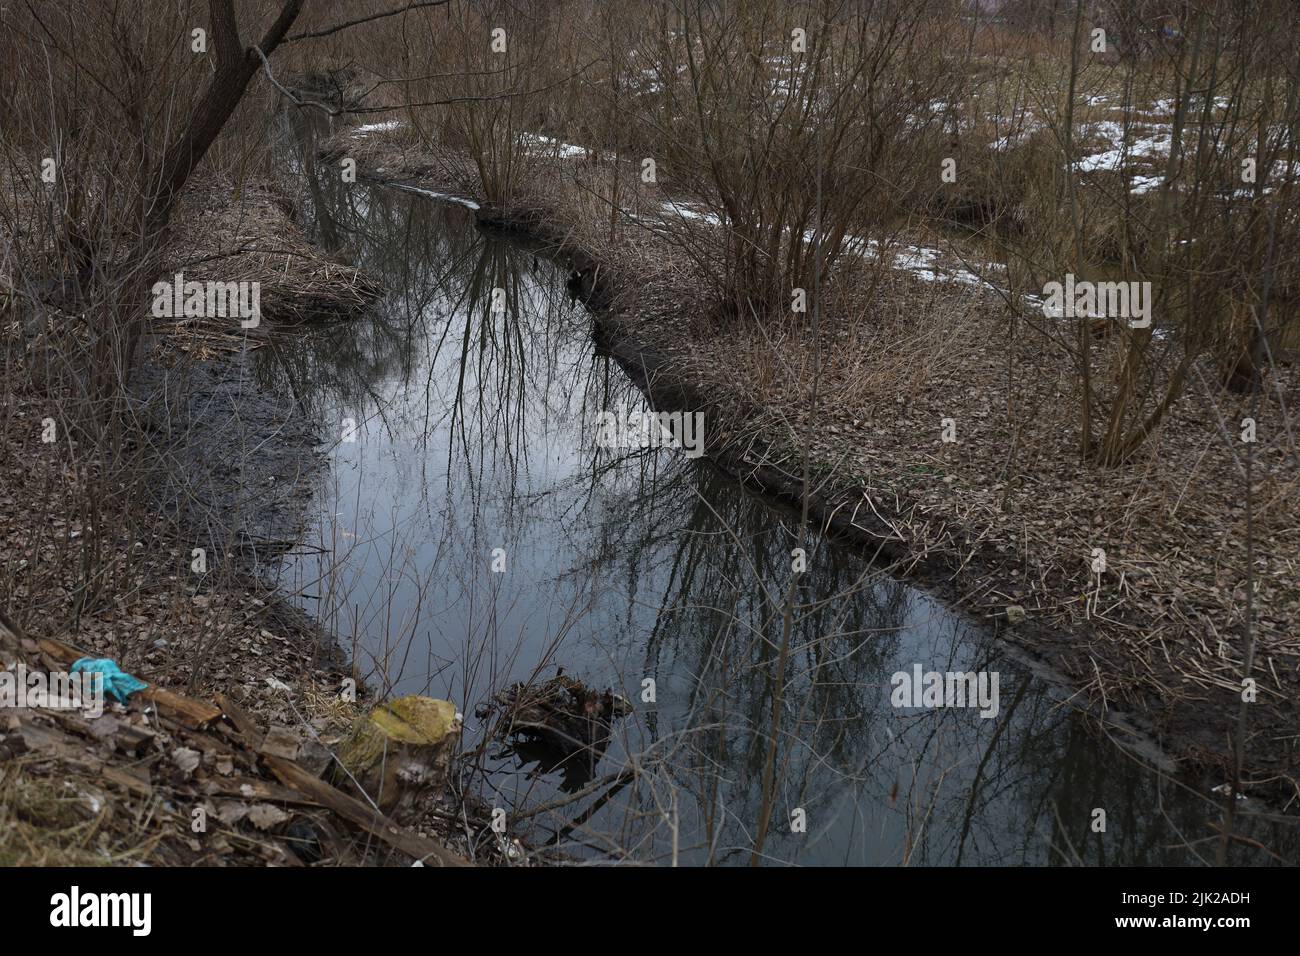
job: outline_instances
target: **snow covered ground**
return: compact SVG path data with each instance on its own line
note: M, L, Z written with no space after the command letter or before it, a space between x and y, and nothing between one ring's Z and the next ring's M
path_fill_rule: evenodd
M353 129L353 135L358 135L365 136L377 132L387 131L399 128L404 124L399 120L390 120L376 123L362 125Z

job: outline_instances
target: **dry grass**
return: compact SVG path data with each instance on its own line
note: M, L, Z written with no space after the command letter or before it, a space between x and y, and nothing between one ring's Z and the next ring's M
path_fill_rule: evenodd
M183 272L188 280L253 281L262 284L261 315L273 325L353 316L384 291L378 281L347 261L343 254L329 254L306 240L283 193L266 182L236 182L214 175L194 184L180 204L178 219L167 254L168 268Z
M111 801L91 773L76 773L48 758L24 756L0 765L0 867L29 866L94 866L127 865L145 855L135 833L122 831Z
M1205 360L1140 453L1105 471L1082 462L1076 446L1081 369L1103 384L1119 377L1121 336L1100 343L1086 362L1070 351L1072 329L1038 329L1004 299L885 275L880 262L840 262L822 301L820 330L773 315L789 284L806 278L806 260L781 273L771 261L800 258L809 200L809 146L799 124L767 126L784 137L775 156L751 148L752 84L726 69L686 85L665 32L652 71L666 88L656 99L626 98L618 68L645 69L629 52L653 43L652 28L591 3L528 7L512 22L512 54L500 63L480 43L485 27L512 6L457 5L413 23L440 26L434 45L403 16L291 51L285 67L304 74L359 57L367 121L400 117L405 126L360 137L344 132L325 156L356 158L371 174L491 202L488 212L561 246L605 294L604 328L660 350L750 451L796 471L804 455L828 497L868 507L910 551L908 566L991 618L1020 603L1035 627L1023 633L1099 704L1145 711L1188 757L1222 758L1241 671L1244 543L1239 449L1230 440L1243 411ZM301 709L326 721L344 716L310 655L267 624L263 599L231 577L213 595L189 583L175 527L148 514L149 473L121 455L139 435L116 429L130 366L93 351L97 324L129 330L132 311L109 299L98 313L38 305L32 280L69 275L70 222L108 243L130 222L131 201L104 202L117 175L158 143L123 143L68 176L70 189L52 201L29 174L42 143L34 119L6 157L0 215L5 227L1 318L8 336L4 453L3 598L22 614L157 677L261 687L268 669L302 675ZM875 201L837 212L837 226L921 239L920 221L955 218L983 230L970 255L999 250L1013 288L1041 286L1044 276L1142 264L1137 274L1186 280L1174 325L1200 325L1204 350L1231 353L1244 335L1239 313L1259 295L1241 237L1259 237L1259 220L1205 232L1225 204L1199 203L1200 191L1223 187L1250 136L1246 121L1184 166L1173 218L1156 218L1157 196L1130 194L1127 178L1161 172L1153 155L1075 177L1065 164L1114 143L1097 132L1125 97L1131 141L1164 125L1154 101L1180 80L1165 64L1141 66L1133 91L1112 56L1083 66L1073 102L1062 101L1070 52L1059 37L983 29L940 50L947 32L924 23L901 39L918 45L893 96L897 108L873 117L870 137L848 109L829 132L864 136L847 191ZM379 291L362 272L303 243L275 189L243 173L264 118L250 109L217 147L232 175L190 184L168 255L189 277L262 281L266 328L351 313ZM1298 516L1292 412L1299 398L1294 370L1279 369L1267 380L1257 478L1258 674L1263 705L1252 723L1269 739L1282 739L1295 725ZM78 819L84 796L51 791L35 764L3 782L16 809L5 854L102 854L102 818ZM239 329L158 322L163 351L207 359L244 348ZM732 191L732 220L759 217L739 232L663 212L668 195L718 210ZM1277 288L1295 299L1294 183L1285 186ZM76 438L50 449L34 437L52 402L77 404ZM177 79L181 107L203 86L193 59L174 49L154 73ZM539 133L591 146L589 158L555 160L535 147ZM85 129L85 109L62 88L50 111L60 128ZM658 186L639 181L639 155L672 145ZM1141 407L1170 382L1166 364L1144 361ZM1293 769L1275 747L1248 758L1257 778ZM952 153L962 171L956 190L934 184L933 159ZM1273 76L1242 71L1244 111L1268 102L1254 86ZM721 125L707 130L673 126L701 104ZM303 716L262 694L260 716L288 722ZM706 148L712 135L748 160L717 163ZM718 310L722 297L758 303L761 314ZM1198 232L1197 263L1184 264L1182 234ZM340 11L319 7L301 29L330 24ZM954 420L960 440L948 446L938 439L943 418ZM755 187L752 174L772 161L783 174ZM1064 117L1078 130L1073 157L1064 155ZM141 95L138 108L158 112L177 104ZM106 45L96 62L112 71L121 50ZM1107 549L1107 571L1090 571L1092 548ZM883 151L872 148L878 120L892 130ZM979 76L964 103L952 80ZM176 645L166 656L151 649L164 632ZM743 44L729 50L740 64L756 59ZM76 393L85 369L103 380ZM777 253L752 256L756 236ZM860 187L871 176L889 184L876 192ZM378 75L399 61L409 77ZM46 118L31 102L14 115ZM803 209L786 216L792 191Z

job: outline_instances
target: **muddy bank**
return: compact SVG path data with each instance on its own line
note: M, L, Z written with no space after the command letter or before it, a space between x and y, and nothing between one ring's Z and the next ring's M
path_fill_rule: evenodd
M132 381L149 440L148 453L173 461L174 467L163 472L156 487L158 509L182 524L193 547L205 547L217 562L229 555L253 569L294 543L303 529L304 515L325 466L320 429L299 407L254 380L249 363L244 357L224 357L173 367L149 365Z
M322 472L325 432L289 390L267 387L276 375L276 344L300 335L313 335L332 322L361 320L367 305L383 292L379 283L339 254L310 243L297 222L295 204L284 187L265 179L237 181L211 174L193 183L180 203L168 239L165 279L192 283L237 281L255 290L256 316L215 318L170 316L152 319L140 366L131 378L131 410L139 426L139 446L130 451L160 463L154 489L157 509L177 522L193 546L209 549L217 565L228 555L249 571L292 544L300 534L305 507Z

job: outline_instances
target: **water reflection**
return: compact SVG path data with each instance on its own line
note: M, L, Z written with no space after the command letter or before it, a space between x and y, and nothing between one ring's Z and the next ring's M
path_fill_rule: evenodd
M367 681L387 691L448 696L467 712L513 681L551 677L559 666L596 688L612 687L635 704L597 767L554 766L535 753L486 742L471 716L467 744L485 746L465 778L491 805L506 806L542 852L649 862L851 864L1185 864L1211 857L1216 807L1118 748L979 628L824 540L799 537L797 518L752 497L706 464L660 448L594 448L598 412L644 402L619 368L592 346L590 318L570 301L562 273L534 251L478 232L467 210L311 174L309 149L302 153L310 218L322 241L346 250L394 291L365 317L257 353L262 381L290 392L331 434L331 474L307 548L285 560L281 579L341 637ZM970 709L897 709L890 705L890 675L917 665L936 671L997 671L1001 706L993 719ZM1297 855L1291 831L1253 820L1252 837L1289 859ZM1243 843L1232 849L1237 862L1269 863L1269 855ZM808 572L795 581L791 551L807 550ZM1098 808L1106 810L1105 832L1094 832Z

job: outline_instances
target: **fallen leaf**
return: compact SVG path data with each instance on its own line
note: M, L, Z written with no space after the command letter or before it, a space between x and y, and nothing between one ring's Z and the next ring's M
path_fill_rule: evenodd
M255 805L248 810L247 819L259 829L265 830L284 822L290 818L288 813L272 805L263 803Z

